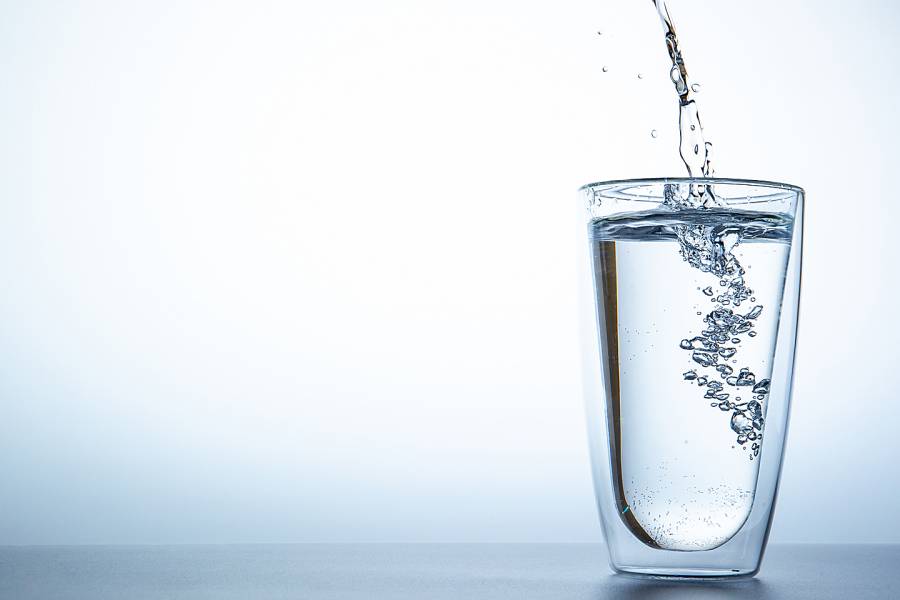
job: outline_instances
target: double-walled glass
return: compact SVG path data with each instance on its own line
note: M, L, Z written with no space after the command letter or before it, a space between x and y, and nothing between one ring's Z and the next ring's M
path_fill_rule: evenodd
M772 520L787 430L795 350L801 266L803 191L795 186L761 181L675 178L608 182L587 185L579 190L588 251L582 254L584 381L594 482L601 521L614 571L660 577L750 577L758 571Z

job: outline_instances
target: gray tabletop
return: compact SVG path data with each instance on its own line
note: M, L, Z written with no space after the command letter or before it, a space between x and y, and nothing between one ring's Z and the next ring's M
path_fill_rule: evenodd
M152 598L181 599L256 599L469 598L662 599L761 599L900 598L895 569L900 561L900 545L774 545L769 548L760 575L744 581L695 583L637 580L610 574L602 544L303 544L297 545L136 546L0 547L0 598L22 600Z

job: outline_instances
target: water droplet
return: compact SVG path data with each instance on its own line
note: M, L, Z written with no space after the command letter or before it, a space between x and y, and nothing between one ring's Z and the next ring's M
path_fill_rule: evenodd
M696 145L695 143L694 149L694 153L697 154L699 153L699 145Z
M705 295L708 296L712 296L714 292L711 286L708 286L702 290Z
M737 385L738 377L736 376L732 376L727 378L726 382L730 385L735 386Z
M690 127L691 131L695 131L696 130L696 126L693 124L691 124Z
M637 76L638 79L642 79L643 77L641 73L638 73Z
M703 386L707 385L708 378L705 376L701 376L696 380L698 385L699 386Z
M695 370L690 370L682 374L685 380L694 380L697 378L697 374Z
M608 72L608 68L607 66L603 66L602 68L602 72Z
M754 331L750 331L748 334L749 337L756 337L757 333Z
M695 83L691 85L691 90L696 93L699 92L701 87L699 83Z
M694 349L693 345L691 341L687 339L683 339L679 344L680 348L687 350Z
M657 130L653 129L654 130L651 130L650 134L652 138L657 138L658 135Z
M719 353L723 358L727 359L732 357L737 351L735 348L720 348Z

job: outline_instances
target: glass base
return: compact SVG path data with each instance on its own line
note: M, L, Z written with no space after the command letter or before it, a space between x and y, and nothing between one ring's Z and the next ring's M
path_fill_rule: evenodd
M610 565L615 573L622 576L645 580L686 580L690 581L709 580L736 580L752 578L757 574L758 568L753 570L705 568L640 567Z

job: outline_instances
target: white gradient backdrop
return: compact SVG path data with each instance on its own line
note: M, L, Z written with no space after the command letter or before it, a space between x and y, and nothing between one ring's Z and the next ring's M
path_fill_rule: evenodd
M530 2L513 0L274 2L6 1L0 8L0 544L407 540L587 541L600 539L591 490L580 392L574 253L583 247L571 236L576 187L600 179L678 174L676 112L660 31L649 0ZM897 369L898 220L900 8L889 0L716 2L671 0L721 176L776 179L803 185L808 193L804 294L793 421L773 540L900 542Z

